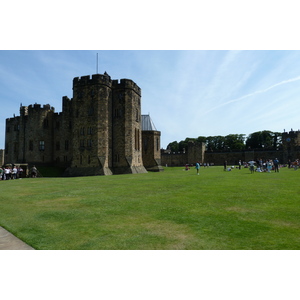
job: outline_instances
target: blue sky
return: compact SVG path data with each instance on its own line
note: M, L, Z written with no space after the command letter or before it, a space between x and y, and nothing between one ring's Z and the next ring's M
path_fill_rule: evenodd
M130 78L142 88L142 114L150 114L161 135L162 147L166 147L170 142L183 140L188 137L208 136L234 134L248 134L262 130L281 131L300 128L300 119L298 115L298 105L300 98L300 51L250 50L231 51L215 50L79 50L23 51L19 50L10 51L1 50L0 55L0 148L4 148L5 130L5 119L19 114L20 104L27 105L36 103L49 104L55 108L56 112L60 112L62 104L61 99L64 96L72 97L72 81L74 77L95 74L97 52L99 58L98 73L107 72L113 79Z

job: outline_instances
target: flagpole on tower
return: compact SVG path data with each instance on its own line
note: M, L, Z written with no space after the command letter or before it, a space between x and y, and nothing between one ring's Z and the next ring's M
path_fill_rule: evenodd
M98 74L98 54L97 52L96 63L96 74Z

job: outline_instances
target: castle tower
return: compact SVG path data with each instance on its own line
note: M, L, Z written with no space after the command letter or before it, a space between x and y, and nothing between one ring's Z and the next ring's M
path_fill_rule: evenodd
M6 119L5 151L5 162L8 163L27 162L45 164L53 162L53 137L52 124L53 122L54 108L47 104L42 107L38 104L27 106L20 106L20 116L12 118Z
M91 76L84 76L80 78L74 78L73 83L72 115L73 125L72 147L73 153L73 157L71 167L66 170L65 175L73 176L80 175L103 175L131 173L142 173L147 172L143 165L141 145L142 136L141 119L141 90L132 80L124 79L112 81L109 75L106 72L104 75L96 74Z
M142 137L141 114L141 89L131 80L121 78L120 83L116 80L112 81L113 93L113 116L112 139L112 147L113 151L112 155L113 165L114 174L135 173L145 173L147 172L143 165L142 150Z
M111 79L107 74L104 75L96 74L91 76L84 76L80 78L76 77L73 81L72 119L73 121L72 129L73 133L72 140L73 157L71 167L67 170L66 175L76 176L77 175L111 175L111 141L110 137L111 133L111 120L112 102Z
M299 158L300 152L300 131L295 131L291 130L290 132L283 132L282 135L283 158L283 162L286 163L290 160L293 161Z

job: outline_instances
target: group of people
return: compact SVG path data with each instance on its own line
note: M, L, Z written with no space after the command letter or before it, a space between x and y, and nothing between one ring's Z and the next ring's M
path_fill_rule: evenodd
M0 180L9 180L18 179L24 177L25 174L24 171L21 166L15 165L9 166L11 165L5 165L7 166L0 167ZM34 165L30 170L30 172L29 176L33 178L36 178L38 174L38 171L36 167Z
M274 160L270 159L269 159L265 161L264 162L261 158L258 162L257 160L257 166L256 171L259 172L271 172L271 170L274 170L275 172L279 172L279 161L276 157Z
M249 168L250 172L253 173L256 171L257 172L271 172L271 170L274 170L275 172L279 172L279 166L280 168L279 161L276 157L274 160L270 159L265 160L261 159L260 159L256 161L252 160L248 162L243 162L240 160L238 164L238 169L241 169L242 165L246 168ZM229 167L227 167L227 161L224 161L224 171L231 171L234 167L235 166Z
M0 167L0 180L8 180L17 179L21 178L23 173L23 169L19 166L15 166L17 165L13 166L8 166Z
M296 159L296 160L292 162L290 159L288 162L288 168L294 168L294 170L297 170L300 166L300 160L298 159Z

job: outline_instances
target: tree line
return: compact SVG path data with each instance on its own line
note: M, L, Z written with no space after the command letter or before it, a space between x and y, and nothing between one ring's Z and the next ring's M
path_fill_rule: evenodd
M261 149L278 149L278 150L282 148L282 133L269 131L265 130L252 133L247 136L247 138L245 134L231 134L224 136L207 136L209 137L200 136L197 138L187 138L183 141L179 142L175 141L168 144L167 149L169 149L173 152L182 152L188 149L189 142L193 142L194 144L198 144L205 143L207 151L235 151Z

